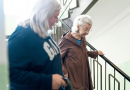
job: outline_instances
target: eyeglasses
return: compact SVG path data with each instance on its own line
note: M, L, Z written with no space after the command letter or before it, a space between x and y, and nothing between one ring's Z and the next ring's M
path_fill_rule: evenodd
M92 31L92 29L90 29L83 27L83 30L86 31Z

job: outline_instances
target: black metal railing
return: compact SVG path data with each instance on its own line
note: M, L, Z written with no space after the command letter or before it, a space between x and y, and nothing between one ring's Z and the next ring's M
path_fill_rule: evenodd
M107 85L106 84L107 78L106 80L107 74L106 75L107 69L106 68L108 67L106 67L108 63L114 70L114 75L110 74L109 75L108 80L109 84L108 88L110 88L107 90L111 90L111 76L114 80L114 84L113 87L114 85L114 90L115 90L115 80L118 84L118 90L120 90L120 85L121 87L120 83L121 82L117 79L115 73L116 75L116 70L121 76L122 74L122 76L124 79L124 90L126 90L126 80L129 81L129 85L130 83L130 77L120 69L113 63L108 59L104 56L99 55L105 62L105 89L104 90L108 89L106 87ZM101 67L101 65L98 60L98 57L97 60L92 60L97 62L97 90L98 90L98 65L100 65ZM93 75L94 81L93 79L94 89L95 87L95 64L93 64L93 68L94 66L93 71ZM90 49L91 48L93 50L98 50L96 49L90 44L86 41L87 47L88 45ZM100 76L101 78L102 76L102 70L99 71L101 71ZM100 90L102 90L102 86L101 84ZM100 81L102 82L102 77Z
M103 59L110 65L118 72L130 82L130 77L117 67L117 66L104 56L98 55ZM93 50L98 50L96 49L90 44L86 41L86 44Z
M59 22L53 26L52 32L50 33L52 37L56 41L57 44L59 42L59 39L58 36L61 36L64 32L63 31L59 30L60 31L59 34L57 30L60 29L61 26L58 25L61 23ZM60 4L63 5L65 7L64 10L61 11L60 15L59 15L59 21L65 13L66 11L68 12L67 9L68 9L68 7L70 7L70 4L71 4L72 0L70 0L70 2L68 1L68 5L66 5L67 4L67 0L60 0ZM58 35L57 37L56 34ZM69 18L69 16L67 18ZM70 9L70 8L69 8ZM69 15L69 14L68 15ZM59 35L60 34L60 35Z

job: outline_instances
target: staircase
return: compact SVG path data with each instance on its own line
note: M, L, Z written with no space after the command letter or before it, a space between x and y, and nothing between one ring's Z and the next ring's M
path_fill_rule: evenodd
M69 26L67 27L72 27L74 19L79 15L82 14L86 14L97 1L98 0L92 0L94 1L90 0L60 0L59 2L61 3L62 7L59 17L59 22L56 24L55 25L52 32L51 33L51 34L53 38L56 42L58 44L60 40L59 36L60 38L63 34L64 33L68 31L68 28L65 27ZM63 25L62 23L63 22L67 25ZM62 26L62 30L61 29ZM60 29L61 31L59 31Z
M114 64L107 58L104 56L100 56L100 54L96 60L91 58L89 58L90 65L92 76L94 90L130 90L130 77ZM59 22L53 27L53 31L50 34L56 43L58 44L62 35L68 31L72 30L71 29L72 23L75 17L81 14L86 14L94 5L97 1L98 0L92 0L94 1L88 0L60 0L60 1L64 8L63 9L61 14L60 12ZM87 47L87 49L91 51L92 50L96 50L93 46L86 41ZM75 3L75 5L72 4ZM74 6L71 6L72 5Z

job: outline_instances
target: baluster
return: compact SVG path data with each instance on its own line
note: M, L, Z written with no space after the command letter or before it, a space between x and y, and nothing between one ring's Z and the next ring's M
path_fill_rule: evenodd
M126 79L124 77L124 90L125 90L126 84Z
M90 56L90 69L92 73L92 58ZM91 51L92 51L91 47L90 50Z
M95 89L95 63L93 59L93 82L94 80L93 86L94 84L93 88Z
M105 63L105 90L106 90L106 61Z
M117 80L118 86L118 90L120 90L120 83L113 75L109 74L109 90L111 90L111 85L110 84L111 80L110 77L113 77L116 82Z
M98 62L97 64L97 90L98 90ZM97 58L97 63L98 61L98 56Z
M95 62L97 62L97 65L100 65L100 88L101 86L100 90L102 90L102 66L98 61L94 60L93 59L93 63L94 67L93 66L94 72L93 71L94 75L94 90L95 88ZM97 90L98 90L98 77L97 79ZM97 72L97 77L98 75L98 70Z
M114 80L114 90L115 90L115 78ZM114 79L115 77L115 68L114 70Z

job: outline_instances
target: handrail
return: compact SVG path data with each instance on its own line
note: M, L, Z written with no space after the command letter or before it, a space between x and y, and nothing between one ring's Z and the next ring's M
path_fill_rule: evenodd
M130 77L126 74L114 64L108 59L104 56L100 55L99 56L103 59L110 65L117 71L130 82ZM96 49L90 44L86 41L86 44L93 50L98 50ZM71 31L70 27L63 22L63 21L59 19L59 20L63 25L67 26L67 28Z

